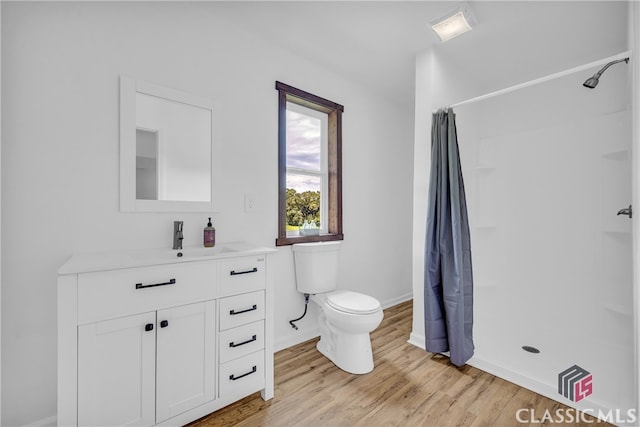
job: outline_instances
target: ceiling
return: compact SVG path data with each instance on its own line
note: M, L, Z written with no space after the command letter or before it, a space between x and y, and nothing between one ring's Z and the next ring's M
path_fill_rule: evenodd
M239 18L239 24L293 52L368 86L403 108L414 108L414 60L416 53L431 48L455 65L468 72L469 78L483 91L490 91L526 81L619 53L627 49L628 3L623 1L468 1L477 21L475 29L445 43L440 42L427 23L454 9L461 3L456 1L264 1L250 2L240 1L227 4Z

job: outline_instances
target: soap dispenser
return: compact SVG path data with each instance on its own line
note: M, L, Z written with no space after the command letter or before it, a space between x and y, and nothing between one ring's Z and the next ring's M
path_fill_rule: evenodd
M204 229L204 247L214 247L215 245L215 229L212 225L211 219L209 216L209 220L206 227Z

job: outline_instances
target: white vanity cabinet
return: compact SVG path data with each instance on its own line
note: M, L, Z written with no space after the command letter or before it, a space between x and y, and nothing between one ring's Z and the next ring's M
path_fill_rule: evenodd
M273 396L272 298L266 270L268 248L242 249L212 252L212 256L182 259L150 257L141 262L134 257L108 256L103 260L82 256L74 257L60 269L58 281L58 426L182 425L206 415L249 394L260 390L265 401Z

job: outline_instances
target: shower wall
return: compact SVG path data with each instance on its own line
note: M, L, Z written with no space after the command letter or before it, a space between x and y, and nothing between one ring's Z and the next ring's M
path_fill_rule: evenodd
M616 212L631 205L631 123L629 79L630 68L623 64L608 69L596 90L583 88L581 82L598 69L570 75L483 101L456 108L459 141L470 220L475 292L474 324L475 356L469 363L574 407L596 411L614 409L623 411L635 407L634 394L632 259L631 219ZM593 394L574 404L558 393L558 374L576 364L593 375ZM524 351L523 346L536 347L540 352L536 354Z

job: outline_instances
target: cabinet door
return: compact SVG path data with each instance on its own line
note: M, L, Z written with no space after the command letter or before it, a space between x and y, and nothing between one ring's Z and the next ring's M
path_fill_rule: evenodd
M155 424L155 323L156 319L155 312L79 326L78 331L78 424L84 426L146 426Z
M214 343L215 337L214 300L157 311L157 402L156 415L158 423L214 399L215 381L215 360Z

